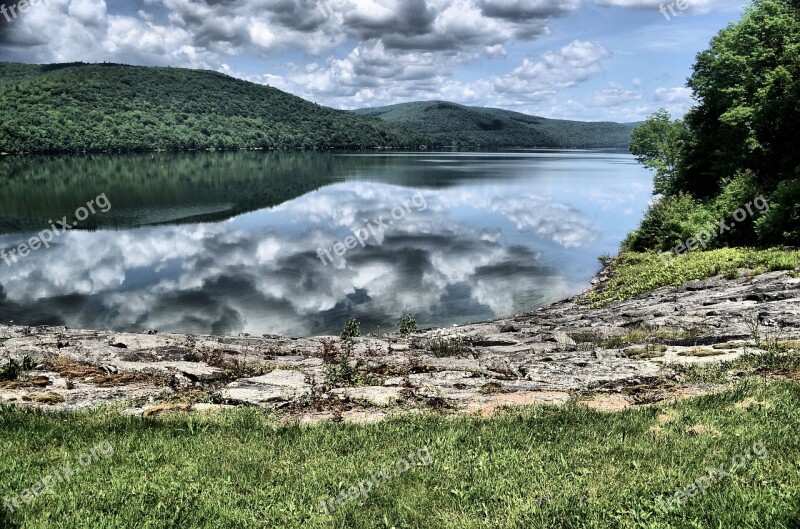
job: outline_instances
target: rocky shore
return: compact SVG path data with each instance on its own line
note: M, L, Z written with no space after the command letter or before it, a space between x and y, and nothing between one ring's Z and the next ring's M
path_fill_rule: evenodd
M736 360L742 354L763 351L768 342L791 344L800 338L800 280L783 271L730 280L718 277L667 287L600 309L588 308L578 297L515 316L494 321L417 332L405 339L396 334L362 337L344 341L336 337L293 338L281 336L216 337L160 333L151 329L138 334L79 330L56 327L0 326L0 402L58 410L77 410L110 403L122 412L148 416L169 410L198 412L244 405L268 407L281 417L304 420L378 420L392 414L427 409L490 413L499 406L536 403L564 403L577 398L596 408L610 410L715 390L714 386L690 383L680 374L682 365Z

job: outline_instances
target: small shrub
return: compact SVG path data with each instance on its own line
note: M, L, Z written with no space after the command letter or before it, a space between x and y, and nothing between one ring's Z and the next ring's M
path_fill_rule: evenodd
M613 262L614 258L613 256L606 252L598 256L598 260L604 268Z
M323 346L322 359L324 364L330 364L335 363L338 355L338 351L334 343L330 340L323 340Z
M347 321L341 333L340 332L340 337L342 340L346 340L361 336L360 327L360 322L354 318Z
M407 312L402 317L399 322L399 332L402 337L406 338L413 333L417 331L417 324L416 320L411 317Z
M339 358L338 362L325 365L326 379L327 384L333 387L337 387L352 386L356 385L358 372L354 364L350 362L350 357L346 354L342 354Z

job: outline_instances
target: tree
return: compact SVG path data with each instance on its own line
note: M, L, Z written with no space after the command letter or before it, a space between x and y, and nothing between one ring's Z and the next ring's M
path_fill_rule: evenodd
M682 120L672 121L670 113L662 108L647 118L644 123L633 130L630 150L637 160L646 167L654 171L654 194L670 195L675 193L674 185L681 156L685 133L685 128Z
M710 197L718 193L720 181L742 170L752 170L762 190L768 193L774 192L781 181L793 177L800 161L800 127L796 126L800 118L800 7L795 0L755 0L740 21L722 30L711 42L709 49L699 53L688 84L699 104L688 113L685 119L691 136L680 173L680 187L698 197Z

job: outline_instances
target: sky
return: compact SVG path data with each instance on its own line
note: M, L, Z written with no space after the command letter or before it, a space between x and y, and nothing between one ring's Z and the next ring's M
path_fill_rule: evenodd
M422 100L445 100L469 105L497 107L552 118L630 122L640 120L662 107L680 117L692 106L691 91L685 87L696 53L704 49L717 32L741 16L745 0L606 0L132 0L121 1L79 0L0 0L0 60L30 63L85 61L211 69L253 82L266 84L334 108L351 109Z

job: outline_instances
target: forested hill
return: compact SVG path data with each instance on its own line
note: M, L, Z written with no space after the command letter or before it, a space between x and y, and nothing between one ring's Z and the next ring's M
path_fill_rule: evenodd
M273 88L236 79L217 72L182 69L82 63L39 65L0 63L0 152L36 152L169 150L217 148L224 149L251 148L278 149L336 149L394 147L415 148L428 140L379 120L321 106Z
M465 106L443 101L405 103L382 107L355 110L359 115L377 117L407 130L422 133L432 138L433 145L465 147L532 147L555 148L612 148L627 149L630 143L630 134L635 125L606 122L584 122L548 119L500 109Z

